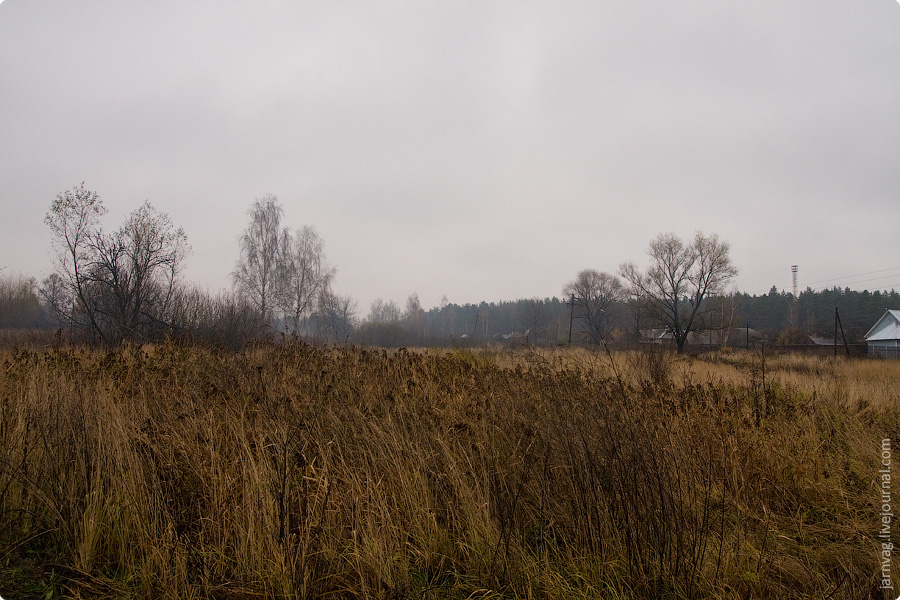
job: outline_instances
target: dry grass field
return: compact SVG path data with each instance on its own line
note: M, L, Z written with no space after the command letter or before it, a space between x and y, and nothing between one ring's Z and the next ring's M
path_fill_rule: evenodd
M237 355L209 348L166 345L105 351L64 347L0 352L0 595L4 598L417 598L421 599L510 598L833 598L895 598L900 592L880 590L882 439L900 440L900 361L842 360L736 352L684 358L657 351L606 354L575 350L387 351L288 344L257 347ZM900 584L900 560L887 565Z

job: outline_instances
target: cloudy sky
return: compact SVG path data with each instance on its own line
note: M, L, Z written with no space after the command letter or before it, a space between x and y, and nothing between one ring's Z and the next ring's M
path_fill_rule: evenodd
M248 208L255 197L274 193L284 204L286 225L316 227L338 272L336 288L358 299L362 317L375 297L403 302L414 291L428 308L445 297L456 303L553 296L584 267L613 273L624 260L645 263L647 244L659 232L716 233L731 244L740 290L756 293L791 287L790 265L800 265L800 287L900 288L900 3L894 0L411 1L121 1L7 0L0 2L0 267L40 278L50 273L50 235L42 219L55 195L82 182L104 198L111 228L146 199L185 229L193 249L184 276L214 291L228 286Z

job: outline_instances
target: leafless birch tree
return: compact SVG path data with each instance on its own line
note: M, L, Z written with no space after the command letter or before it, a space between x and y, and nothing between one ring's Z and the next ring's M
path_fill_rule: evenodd
M238 295L245 299L263 315L267 322L271 321L280 296L284 293L286 271L283 259L284 241L289 232L280 225L284 211L276 196L270 194L256 199L248 212L249 222L240 239L240 257L232 273L232 278Z
M367 318L367 322L386 323L397 323L401 318L401 312L399 307L393 300L385 301L381 298L377 298L371 305L369 314Z
M294 230L281 224L285 212L276 196L268 195L255 200L249 211L249 222L240 239L240 257L232 274L236 293L264 317L265 322L270 326L277 320L281 320L292 333L299 334L304 323L322 304L322 297L331 293L330 286L336 270L325 262L324 242L313 227L307 226Z
M302 320L310 315L316 308L321 295L328 293L335 269L325 263L324 243L313 227L305 226L295 232L285 231L282 244L283 288L279 297L280 306L292 329L292 333L299 333Z

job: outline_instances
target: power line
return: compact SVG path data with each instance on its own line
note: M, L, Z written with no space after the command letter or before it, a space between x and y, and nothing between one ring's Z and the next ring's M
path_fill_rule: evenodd
M899 280L885 285L882 289L886 290L888 289L892 289L896 290L900 285L900 280Z
M836 287L840 288L867 282L875 281L883 279L888 279L892 278L896 276L896 274L886 276L846 282L844 285L835 285L829 287ZM828 287L822 287L816 289L828 289ZM806 286L811 288L811 286Z
M820 291L827 288L822 287L812 288L812 285L816 284L840 281L868 275L900 270L900 266L878 270L835 278L802 283L797 286L801 288L809 288L815 291ZM878 277L852 281L847 281L842 284L831 287L845 287L862 283L892 278L898 275L896 272L889 275ZM772 288L765 290L760 290L752 292L744 292L751 296L767 295ZM885 285L885 289L900 287L900 282L893 282Z
M868 275L890 271L900 270L900 267L893 267L874 271L851 275L830 279L808 282L804 284L808 287L814 284L823 283L854 278ZM858 282L849 282L852 283L860 283ZM870 280L862 280L865 281L872 281ZM887 277L894 276L892 275Z

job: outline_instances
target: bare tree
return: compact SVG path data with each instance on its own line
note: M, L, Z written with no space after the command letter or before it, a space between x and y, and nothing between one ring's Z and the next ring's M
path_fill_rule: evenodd
M339 295L327 289L326 293L320 294L318 307L315 315L314 315L318 330L318 334L324 339L342 343L347 340L353 332L356 318L357 303L348 295Z
M425 312L422 308L417 291L408 296L406 304L406 308L403 314L404 327L412 343L423 343L425 335Z
M316 307L321 295L328 293L331 280L336 270L325 263L324 242L312 227L306 226L296 232L284 231L282 243L283 287L279 296L281 309L290 322L293 333L298 334L303 319L309 316Z
M167 328L172 297L183 260L189 251L186 236L181 228L175 229L168 216L157 212L148 201L131 214L122 227L111 235L96 235L93 242L94 260L87 272L88 285L94 291L93 296L95 316L105 322L105 327L116 340L151 335L151 330Z
M740 297L736 287L725 294L718 295L715 299L715 311L718 312L718 324L719 336L718 345L723 348L727 346L729 342L729 338L740 306Z
M240 239L240 256L232 274L236 294L263 316L269 326L277 319L283 319L294 334L300 333L302 325L320 307L323 296L330 293L330 285L336 271L325 262L324 243L313 227L305 226L296 231L281 225L284 211L278 199L273 194L256 199L248 212L250 220Z
M57 316L68 321L74 326L84 326L103 336L101 329L95 318L93 305L88 296L86 273L93 259L92 245L99 228L99 218L107 212L97 192L85 189L83 181L80 185L57 195L44 219L46 224L50 227L53 238L52 244L56 254L57 275L62 279L70 290L74 301L78 303L80 310L59 310Z
M260 313L244 299L232 292L221 292L213 297L206 291L195 286L181 286L174 296L172 309L174 332L185 339L200 340L234 350L240 350L249 342L257 338L265 333L266 325Z
M39 326L41 319L41 308L38 296L36 292L36 283L35 279L21 275L10 275L6 276L0 275L0 328L27 328ZM4 269L0 269L1 274Z
M678 352L682 353L687 339L705 308L705 300L723 291L737 273L729 255L729 244L720 240L716 234L706 236L699 231L688 245L672 233L661 234L651 241L648 252L651 262L646 271L642 271L632 262L623 263L620 267L620 275L630 283L632 295L637 298L653 319L670 330L675 340Z
M366 320L370 322L397 323L401 317L401 312L399 307L393 300L385 302L382 298L378 298L371 304L369 314Z
M59 310L57 315L74 324L90 328L106 343L151 336L168 327L167 313L182 263L190 250L183 229L175 229L168 216L157 212L148 201L131 214L122 227L111 234L104 233L99 225L99 217L106 212L96 192L85 190L83 185L58 195L45 219L54 235L54 246L57 250L58 276L70 290L69 294L52 291L56 298L73 297L74 301L71 311Z
M531 330L544 329L548 325L550 318L550 314L547 308L545 301L537 297L529 299L522 299L512 305L516 312L514 320L526 330Z
M563 292L568 297L574 296L577 316L583 320L590 344L600 344L608 333L606 325L608 318L608 310L614 302L621 301L624 297L625 291L618 277L591 269L587 269L579 272L575 280L569 283L564 287Z
M261 313L268 322L273 318L273 311L285 289L286 270L283 259L284 245L284 238L289 235L287 229L282 229L281 222L284 210L276 196L269 194L256 199L248 212L250 220L240 239L240 257L232 273L232 278L238 295L245 299Z
M72 313L75 305L71 287L59 273L54 272L43 280L38 292L45 312L57 327L72 324Z

